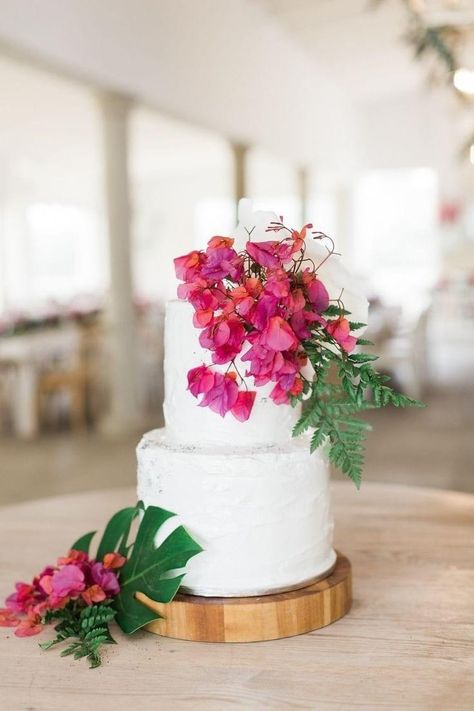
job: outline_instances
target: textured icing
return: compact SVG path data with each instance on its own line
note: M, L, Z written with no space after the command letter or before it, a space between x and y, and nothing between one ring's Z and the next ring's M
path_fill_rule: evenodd
M138 495L146 505L157 505L180 514L168 522L167 534L181 522L205 550L189 562L185 581L187 590L199 595L216 596L254 595L290 587L296 587L328 571L334 563L336 555L332 547L333 526L330 509L328 466L320 450L310 456L307 439L290 440L280 446L259 446L243 450L224 446L198 447L192 444L180 445L169 440L165 428L147 433L138 446Z
M256 388L257 395L249 421L242 423L238 421L228 412L224 419L209 409L199 407L198 402L187 389L187 373L190 369L199 365L211 363L210 353L201 348L199 341L199 330L194 327L192 322L193 312L192 306L186 302L177 300L167 303L165 330L165 397L164 410L168 440L184 443L210 443L231 444L235 446L251 446L257 444L277 444L291 440L292 429L300 414L300 408L283 405L276 405L267 397L273 385ZM253 378L247 378L247 384L250 389L254 389ZM242 363L238 370L244 375L246 366ZM222 371L226 370L227 366L214 367Z

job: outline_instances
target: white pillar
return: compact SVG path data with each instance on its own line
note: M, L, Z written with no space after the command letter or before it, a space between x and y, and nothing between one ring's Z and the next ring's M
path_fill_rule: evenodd
M236 215L237 218L237 212L238 204L241 198L248 197L247 190L246 160L248 149L248 145L237 143L233 143L232 146L234 162L234 195Z
M298 170L298 186L300 203L300 207L301 225L305 224L308 219L308 212L309 190L309 179L308 170L303 167Z
M131 103L129 98L112 92L101 92L98 97L102 115L105 191L110 282L109 296L106 314L110 363L109 373L111 393L110 410L104 424L105 431L117 434L131 430L138 425L137 381L136 322L133 301L132 267L131 262L132 257L130 227L130 204L128 166L128 119Z

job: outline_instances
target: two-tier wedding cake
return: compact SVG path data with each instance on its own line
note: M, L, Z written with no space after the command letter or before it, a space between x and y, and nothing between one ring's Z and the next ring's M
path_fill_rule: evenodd
M186 374L191 367L206 360L207 356L199 344L199 333L194 326L191 306L184 301L173 301L167 304L165 331L165 428L146 433L138 447L138 494L145 504L159 506L179 514L168 523L173 527L182 522L204 551L188 563L184 589L192 594L208 596L250 596L297 588L327 574L335 563L336 555L332 547L333 527L330 510L328 466L322 450L310 455L306 438L291 439L292 427L298 418L300 407L278 406L272 402L261 387L250 418L244 423L230 417L221 418L209 409L200 407L188 389Z

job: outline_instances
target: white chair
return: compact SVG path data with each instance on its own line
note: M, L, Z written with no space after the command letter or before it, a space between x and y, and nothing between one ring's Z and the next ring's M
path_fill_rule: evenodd
M383 344L379 353L379 357L375 364L377 370L392 373L398 380L405 393L416 398L422 397L424 387L429 381L427 350L427 329L430 310L426 309L421 314L412 328L392 338L387 339Z

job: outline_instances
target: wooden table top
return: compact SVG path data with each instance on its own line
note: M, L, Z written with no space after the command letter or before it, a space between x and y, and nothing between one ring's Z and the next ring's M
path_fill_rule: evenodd
M140 632L129 639L117 631L118 646L105 649L103 667L89 671L87 663L59 657L58 650L40 651L37 641L48 639L47 629L41 636L17 640L10 629L0 628L0 707L5 711L53 711L145 709L203 709L210 711L240 707L246 709L412 709L473 710L474 700L474 496L459 493L379 484L364 484L359 493L348 483L334 483L336 546L353 561L354 601L351 613L333 625L304 636L252 644L208 644L178 641ZM6 507L0 510L1 561L0 572L0 597L10 592L16 580L27 580L44 565L63 553L78 535L102 525L114 510L135 500L131 489L58 497Z

